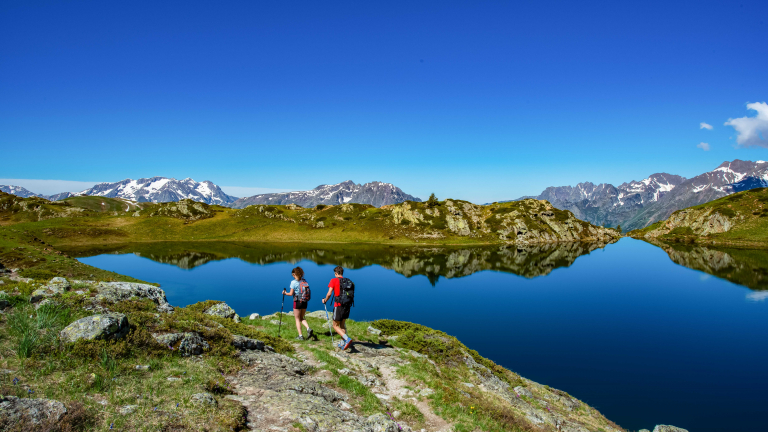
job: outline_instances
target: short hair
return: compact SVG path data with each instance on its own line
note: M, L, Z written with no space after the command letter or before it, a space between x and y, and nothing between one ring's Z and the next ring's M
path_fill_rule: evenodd
M300 278L298 279L303 279L304 275L304 272L302 268L301 267L297 267L292 270L292 274L297 276Z
M334 268L334 273L336 274L343 275L344 269L340 266L338 266Z

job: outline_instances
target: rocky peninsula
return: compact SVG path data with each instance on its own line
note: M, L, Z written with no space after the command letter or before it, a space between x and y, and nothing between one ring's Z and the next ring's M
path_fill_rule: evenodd
M239 316L223 302L207 301L181 308L168 304L164 291L154 285L132 282L104 282L57 277L47 281L33 280L3 268L0 326L0 347L3 353L0 410L2 430L100 430L377 431L594 431L615 432L623 430L591 407L563 391L530 381L488 360L445 333L412 323L386 320L348 324L357 341L348 352L333 348L324 311L311 312L307 318L319 335L314 341L286 341L293 316ZM683 430L666 426L657 426L655 432ZM277 337L280 326L284 337Z

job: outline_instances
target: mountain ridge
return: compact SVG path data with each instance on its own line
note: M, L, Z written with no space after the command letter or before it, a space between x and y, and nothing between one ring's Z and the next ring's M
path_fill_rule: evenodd
M557 208L571 211L577 217L595 224L613 227L620 225L627 230L643 228L653 223L668 217L675 211L688 207L705 203L737 192L754 188L768 186L768 162L762 161L753 162L736 159L721 163L717 168L688 179L684 177L667 173L655 173L640 181L625 182L618 186L605 183L596 185L590 182L579 183L575 186L548 187L539 195L521 197L516 200L528 198L543 199L548 201Z
M375 181L363 184L357 184L349 180L337 184L329 185L320 185L310 191L301 191L261 194L239 199L231 204L232 208L242 208L252 205L268 204L273 205L281 205L294 204L304 207L313 207L317 205L334 205L351 203L372 205L376 207L400 203L407 201L421 202L421 199L405 193L399 188L390 183Z

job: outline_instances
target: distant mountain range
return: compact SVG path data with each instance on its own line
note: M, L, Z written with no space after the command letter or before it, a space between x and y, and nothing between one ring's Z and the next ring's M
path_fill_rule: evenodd
M733 193L749 189L768 186L768 162L762 161L758 162L735 160L731 162L726 161L713 170L689 179L680 176L664 173L656 173L641 181L634 181L622 184L617 187L607 183L596 185L589 182L580 183L575 186L548 187L538 196L519 197L548 200L556 208L570 210L577 217L595 224L611 227L621 226L624 231L642 228L652 223L669 217L674 211L711 201Z
M283 205L292 203L305 207L313 207L319 204L332 205L350 203L369 204L377 207L409 201L421 202L421 199L405 193L399 188L392 184L375 181L361 185L349 180L338 184L330 185L321 185L309 191L303 191L263 194L237 200L230 206L234 208L243 208L250 205L261 204Z
M263 194L239 199L223 192L220 187L209 181L197 182L189 178L183 180L161 177L153 177L135 180L129 179L113 183L100 183L89 189L77 193L65 192L53 195L40 195L18 186L0 185L0 191L23 197L35 196L54 201L61 200L74 196L99 196L111 198L120 198L138 202L174 202L184 199L236 208L241 208L256 204L270 204L277 205L294 203L304 207L312 207L318 204L332 205L346 203L370 204L379 207L386 205L400 203L408 200L420 202L420 199L405 193L399 188L389 183L372 182L361 185L348 181L333 185L321 185L309 191Z

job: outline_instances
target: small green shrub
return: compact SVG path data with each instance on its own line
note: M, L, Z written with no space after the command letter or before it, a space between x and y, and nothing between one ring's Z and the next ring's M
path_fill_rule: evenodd
M327 205L319 204L315 206L315 210L323 210L326 206Z
M54 272L48 270L33 268L27 268L25 269L20 269L18 272L19 275L26 278L30 278L38 280L49 280L59 275Z

